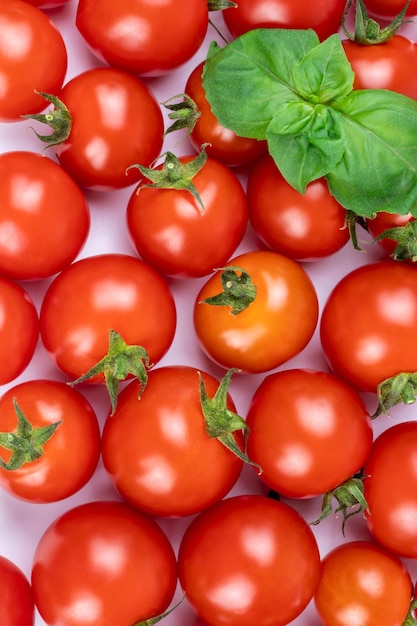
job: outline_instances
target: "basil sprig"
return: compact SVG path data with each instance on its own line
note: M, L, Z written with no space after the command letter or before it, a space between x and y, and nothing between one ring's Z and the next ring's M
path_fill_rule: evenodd
M239 135L267 141L269 151L278 168L291 186L303 194L309 183L321 177L326 177L330 191L346 209L363 216L370 216L379 211L417 215L417 102L403 95L383 89L353 90L354 74L343 48L340 37L336 34L321 42L313 30L283 29L256 29L243 34L221 49L215 41L211 44L204 68L203 83L207 98L219 122Z

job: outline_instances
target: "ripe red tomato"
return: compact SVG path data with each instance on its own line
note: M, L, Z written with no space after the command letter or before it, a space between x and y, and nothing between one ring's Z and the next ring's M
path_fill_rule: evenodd
M68 109L72 122L69 137L53 147L62 166L74 179L81 186L98 190L103 190L126 187L138 181L140 177L139 170L132 168L126 171L131 165L138 163L146 166L159 156L163 140L163 121L161 109L153 93L147 85L138 78L119 69L101 67L87 70L75 76L65 84L59 95L60 99Z
M39 335L39 322L37 310L32 300L26 291L17 283L0 275L0 384L5 384L14 380L26 369L34 354Z
M14 404L14 400L33 429L44 428L61 421L50 438L38 451L42 455L31 462L29 451L25 454L26 461L19 469L7 470L0 467L0 486L15 497L30 502L42 503L58 501L71 496L84 486L92 476L99 460L101 443L98 421L91 405L81 393L62 382L41 379L26 381L9 389L0 399L0 431L4 433L15 432L18 427L18 419ZM11 453L0 445L0 456L4 462L9 463L11 459ZM34 446L36 436L33 431L30 438L22 439L26 446ZM78 443L74 454L74 442Z
M63 84L67 69L67 53L65 44L61 34L46 14L38 8L21 0L9 0L0 4L0 70L1 74L0 89L0 122L12 122L19 121L23 115L37 113L43 110L48 103L34 91L57 93Z
M2 626L34 626L35 620L35 616L34 601L31 587L27 578L21 569L14 563L5 557L0 555L0 618Z
M200 382L198 370L192 367L180 366L171 366L150 370L146 389L138 401L140 383L134 380L120 393L116 411L106 421L103 432L102 449L104 465L114 485L123 498L140 509L153 516L183 516L198 513L226 495L238 479L243 462L216 438L211 438L207 432L200 400ZM206 373L201 372L208 396L213 398L219 386L218 380ZM236 409L229 395L227 408L235 413ZM243 450L242 433L238 431L236 439Z
M176 327L176 311L174 299L166 282L156 271L141 260L128 255L108 253L84 258L70 265L55 278L46 291L40 314L40 331L44 346L59 369L72 378L79 378L108 353L109 331L116 330L128 345L141 345L148 353L150 364L156 364L164 355L172 343ZM99 375L88 382L103 382L103 376Z
M320 578L314 598L315 606L323 624L334 626L351 626L356 623L365 626L401 626L407 615L413 588L410 574L400 559L372 541L353 541L338 546L325 555L322 560Z
M415 469L415 462L417 451L417 422L411 421L393 425L384 431L376 438L369 456L364 468L364 493L370 512L364 511L367 525L374 538L387 549L401 556L413 559L417 557L417 528L415 521L417 510L417 479Z
M250 30L257 28L277 28L314 29L321 40L322 40L339 31L346 0L317 0L313 3L306 3L301 0L239 0L236 8L229 8L223 11L225 24L234 38Z
M372 446L373 434L371 419L363 401L348 385L329 373L311 370L294 369L279 371L266 377L256 390L249 407L246 419L250 432L247 445L248 457L262 467L261 479L272 489L284 497L297 498L314 497L332 490L350 478L363 467Z
M250 138L240 137L233 131L221 125L212 111L211 107L206 98L202 82L202 73L205 61L201 61L192 71L187 80L184 91L195 103L199 114L192 131L189 136L190 142L198 152L202 145L207 143L207 154L230 167L243 166L248 165L267 152L267 142Z
M413 222L416 218L410 213L402 215L380 211L371 219L366 219L366 224L369 231L373 238L376 238L386 231L392 229L405 227L409 222ZM415 253L415 236L411 236L411 249L408 245L407 240L404 242L405 248L401 245L401 249L396 248L399 241L385 236L377 241L378 245L389 255L400 255L398 259L405 260L402 255L406 254L407 260L411 260Z
M155 521L124 503L109 501L96 501L69 509L51 523L42 536L35 550L32 573L32 586L36 605L45 623L49 625L62 624L66 626L90 626L94 623L103 626L121 626L132 625L162 613L171 601L177 584L177 571L175 555L165 534Z
M346 224L346 211L329 192L325 179L319 179L309 184L304 195L300 193L288 184L277 168L272 158L268 155L256 163L249 174L247 190L250 223L262 242L271 249L296 260L309 261L328 256L341 249L349 239L349 230Z
M202 286L195 300L193 321L197 338L204 352L214 361L225 368L238 368L244 372L259 373L275 368L299 353L307 345L315 330L318 317L318 301L314 286L304 269L295 261L274 252L256 250L235 257L225 266L226 272L219 270ZM222 295L218 306L204 301L221 293L224 286L229 293L247 287L248 275L255 287L256 293L252 302L241 312L234 314L231 305L224 303Z
M335 373L359 390L375 393L379 384L389 378L403 372L417 372L417 330L415 313L417 309L417 269L410 264L404 264L393 261L383 261L360 266L343 277L329 295L322 312L320 327L320 333L323 350L331 366Z
M80 189L64 169L49 158L27 151L12 151L0 155L0 204L2 208L0 219L0 270L3 275L19 280L29 280L45 278L57 273L75 259L85 243L90 227L90 214L86 199Z
M140 187L146 180L141 181L137 189L132 193L127 206L127 221L128 231L135 249L144 261L147 262L163 274L173 277L201 277L212 273L215 268L223 266L234 252L241 241L246 230L248 217L246 195L239 180L228 167L209 157L200 170L191 180L201 200L203 207L189 191L181 189L150 187ZM179 158L179 163L188 167L196 160L189 156ZM166 167L161 165L156 171Z
M320 560L317 544L311 529L302 517L288 505L260 495L243 495L225 499L199 514L186 529L179 547L178 560L180 582L186 596L199 617L210 626L225 624L232 626L284 626L300 614L312 598L319 578Z
M162 2L150 2L146 0L120 0L116 3L112 0L80 0L77 8L76 25L88 46L100 60L110 65L139 75L154 76L165 74L183 64L195 54L203 42L208 24L208 13L207 0L195 0L191 3L179 3L175 0L166 0Z
M400 35L394 35L384 43L371 45L364 45L347 39L342 42L346 55L355 73L354 84L354 89L387 89L397 92L417 100L417 45L407 38Z
M366 0L366 9L370 14L387 18L392 18L399 14L404 7L406 1L402 0ZM411 0L406 13L407 17L417 15L417 0Z

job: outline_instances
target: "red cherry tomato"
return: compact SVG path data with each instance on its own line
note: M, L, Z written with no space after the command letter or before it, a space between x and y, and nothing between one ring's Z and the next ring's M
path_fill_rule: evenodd
M28 151L17 151L0 154L0 204L2 208L0 219L0 270L3 275L19 280L29 280L45 278L57 273L75 259L85 243L90 227L90 215L86 199L79 188L66 171L49 158Z
M247 448L249 458L260 465L263 471L260 477L269 487L283 496L294 498L313 497L332 490L350 478L363 467L372 446L373 434L371 419L363 401L349 386L334 376L325 372L309 370L293 369L278 372L267 376L256 390L249 407L246 419L250 431Z
M366 9L370 14L386 18L392 18L399 14L405 5L405 0L366 0ZM417 0L411 0L406 13L407 17L417 15Z
M35 620L35 614L34 601L31 587L27 578L21 569L14 563L5 557L0 555L0 616L2 626L34 626Z
M285 626L302 612L313 596L319 578L320 560L317 544L311 529L300 515L288 505L259 495L244 495L225 499L199 514L186 529L179 548L178 561L180 582L188 600L201 619L209 625L227 624L231 626Z
M351 626L356 623L362 626L390 626L403 624L408 611L412 594L412 584L410 574L400 559L377 544L370 541L353 541L338 546L326 554L322 560L320 578L314 598L315 605L323 624L335 626Z
M236 7L223 10L224 20L232 36L236 37L250 30L257 28L283 28L306 29L311 28L315 30L321 40L322 40L339 31L346 0L317 0L313 3L307 3L302 0L239 0Z
M46 108L46 101L34 91L57 94L64 81L67 69L67 53L65 44L61 34L46 14L38 8L21 0L9 0L0 4L0 74L0 122L12 122L19 121L23 115L37 113Z
M277 168L272 158L268 155L256 163L252 169L248 179L247 190L249 210L249 219L254 230L266 246L275 251L297 260L308 261L328 256L341 249L349 239L349 230L346 225L346 211L329 192L325 179L319 179L309 184L305 194L301 194L288 184Z
M360 266L343 277L331 292L323 308L320 326L321 341L324 352L335 373L359 390L375 393L379 384L389 378L403 372L417 372L417 330L415 313L417 309L417 274L414 266L393 261L384 261Z
M348 40L342 42L346 55L355 73L354 84L354 89L388 89L402 94L417 100L417 45L407 38L400 35L394 35L384 43L369 45L365 45Z
M161 614L168 606L173 596L177 581L177 572L175 554L165 534L155 521L124 503L108 501L95 501L67 510L50 524L42 536L35 550L32 572L32 586L36 605L42 618L49 626L60 623L66 626L89 626L93 623L102 626L128 626Z
M5 384L11 382L21 374L29 364L35 351L39 335L39 322L37 310L32 300L26 291L17 283L0 275L0 384Z
M248 165L267 152L267 142L249 138L241 137L229 129L221 125L214 114L206 98L202 82L202 73L205 61L201 61L192 71L187 80L184 91L196 104L199 114L189 138L195 149L199 151L203 144L208 144L206 148L207 154L230 167Z
M77 378L88 371L108 353L109 331L114 329L128 345L140 345L148 352L150 364L156 364L164 355L172 343L176 326L176 311L174 299L168 286L161 276L152 268L139 259L127 255L111 253L84 258L70 265L57 276L46 291L40 314L40 325L41 337L45 348L58 367L69 376ZM88 382L103 382L103 376L99 375Z
M417 555L417 527L415 523L415 519L417 508L417 480L414 468L417 450L417 422L409 421L393 425L384 431L376 438L369 456L364 468L364 495L370 510L365 511L366 523L371 533L377 541L387 549L401 556L414 559Z
M163 274L177 278L206 276L225 264L241 242L247 226L247 205L246 196L240 181L229 168L214 159L208 158L204 165L191 181L199 195L203 207L189 191L151 187L141 187L142 181L130 197L127 208L127 223L129 235L136 250L143 260L147 262ZM192 157L187 156L179 159L183 165L192 162Z
M14 404L14 399L33 429L44 428L60 421L60 423L42 449L42 454L38 459L25 463L17 469L9 470L0 468L0 486L12 495L25 501L41 503L54 502L71 496L87 483L95 471L100 455L100 430L96 416L90 404L82 394L64 383L50 380L29 380L11 388L0 398L0 431L6 433L16 431L18 420ZM10 452L5 450L0 445L0 455L5 463L10 462ZM74 454L74 442L78 443Z
M386 231L393 228L400 228L405 226L410 222L415 221L416 218L410 213L403 215L392 213L388 213L380 210L372 219L366 219L366 224L369 231L373 238L376 238ZM388 237L383 238L378 240L378 244L390 257L394 252L397 246L398 241ZM414 236L411 241L414 242Z
M194 325L198 341L206 354L217 363L226 368L238 368L244 372L264 372L277 367L297 354L305 347L313 335L318 320L318 301L314 286L304 269L294 261L282 255L269 251L261 251L257 250L242 254L229 261L225 269L236 267L242 268L234 273L242 283L243 270L250 278L256 289L256 293L251 303L242 311L236 314L232 313L232 307L226 303L218 305L205 302L206 299L222 293L222 277L224 273L220 270L210 277L200 290L195 300L194 309Z
M154 76L165 74L183 64L197 52L203 42L208 24L208 13L207 0L195 0L191 3L180 3L175 0L165 0L161 3L144 0L80 0L77 8L76 25L88 46L99 59L110 65L139 75Z

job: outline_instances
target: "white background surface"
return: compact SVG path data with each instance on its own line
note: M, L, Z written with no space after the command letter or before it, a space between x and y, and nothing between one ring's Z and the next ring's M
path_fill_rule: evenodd
M20 501L0 491L0 553L15 562L29 578L33 553L41 534L56 517L69 508L87 501L118 498L100 463L94 476L80 492L62 502L46 505L34 505ZM133 187L113 192L85 192L91 211L91 232L79 258L102 252L121 252L135 254L129 242L125 222L125 208ZM195 366L214 374L219 380L225 372L209 362L198 347L192 324L192 307L196 296L205 279L169 280L177 305L178 325L175 340L166 356L158 365L183 364ZM342 251L327 259L303 265L315 284L321 308L334 285L347 272L362 263L382 258L382 252L376 247L369 248L367 253L355 252L349 242ZM70 0L64 7L47 12L64 37L68 52L69 62L66 82L81 71L100 64L87 49L75 26L76 0ZM370 538L364 522L358 515L348 521L344 540L341 533L341 520L331 516L313 529L318 541L322 557L331 548L342 541ZM160 103L183 91L187 77L199 61L203 59L209 42L217 36L210 26L204 45L187 64L169 75L147 81ZM43 148L26 121L0 125L0 148L2 152L21 149L40 152ZM9 385L0 388L1 394L10 386L35 378L66 379L55 367L39 342L34 358L23 374ZM252 395L264 376L255 375L233 377L230 392L241 415L245 416ZM305 351L280 368L301 367L327 369L316 332ZM95 409L102 425L109 409L108 397L104 388L85 385L79 388L85 394ZM417 405L392 409L391 418L382 415L374 423L375 435L392 423L417 418ZM265 489L251 468L245 468L238 483L231 493L264 493ZM184 529L192 518L181 519L158 520L176 547ZM163 622L167 626L191 626L195 620L186 602ZM315 519L320 512L321 498L290 503L309 521ZM43 293L51 280L22 284L34 300L39 311ZM187 141L175 147L180 135L176 133L166 138L163 150L172 149L177 155L194 152ZM320 626L312 604L293 624L305 626ZM235 254L259 247L259 242L250 229ZM417 26L407 25L401 32L415 39ZM417 568L412 562L406 562L414 582ZM226 34L220 14L211 17ZM375 407L375 397L364 397L372 412ZM44 626L43 620L37 614L35 626ZM245 183L245 173L240 171L241 180ZM178 588L176 599L182 596Z

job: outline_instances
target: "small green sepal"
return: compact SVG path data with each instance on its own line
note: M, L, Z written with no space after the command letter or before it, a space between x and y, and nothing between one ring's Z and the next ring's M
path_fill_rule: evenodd
M85 382L99 374L104 374L105 382L111 401L112 413L113 415L117 407L118 387L119 383L127 379L129 374L133 375L141 383L139 395L140 398L147 384L147 369L150 369L148 352L141 345L128 345L123 339L119 333L114 330L109 330L109 348L107 354L87 372L75 380L66 384L72 387L80 383Z
M238 266L229 266L216 270L221 272L221 280L223 291L220 293L200 301L200 303L204 303L213 306L230 306L232 315L238 315L249 307L255 300L257 293L257 287L253 283L250 274L242 268Z
M356 43L364 45L372 45L384 43L396 34L399 29L405 22L405 15L411 0L407 0L403 8L399 13L387 26L383 28L374 20L369 17L365 4L362 0L347 0L341 24L342 29L347 38ZM355 21L355 32L352 33L346 29L345 21L351 7L356 2Z
M53 104L55 108L45 113L24 115L22 117L26 119L33 119L49 126L53 132L47 135L42 135L32 128L38 138L49 146L59 145L68 138L71 131L72 123L72 117L66 105L56 96L42 92L35 92Z
M0 446L12 452L9 460L7 463L0 457L0 468L11 471L16 470L25 464L38 460L43 454L45 445L53 436L57 428L63 422L59 421L45 426L37 427L33 427L20 408L15 397L14 397L13 404L18 420L18 425L15 431L11 432L0 432Z
M184 93L175 96L163 102L162 105L171 112L168 115L168 119L173 120L173 124L166 129L165 135L178 130L187 129L185 137L189 137L193 130L197 121L201 115L195 102L191 97ZM180 102L175 103L172 101L178 98L183 98Z
M200 399L206 427L206 432L210 438L216 438L227 448L241 460L257 468L260 475L262 473L262 469L259 464L251 461L246 453L246 449L247 439L249 435L249 428L245 420L240 416L227 408L228 391L233 373L239 371L232 367L226 374L220 382L219 386L215 394L212 398L208 397L204 382L199 372L200 384ZM244 451L239 447L233 434L236 431L244 431Z
M378 242L384 239L392 239L396 244L391 256L396 261L404 261L408 260L413 262L417 262L417 220L411 220L404 225L391 228L385 230L370 243Z
M230 8L235 8L239 5L237 3L232 1L233 0L207 0L207 3L209 12L224 10Z
M403 623L402 626L417 626L417 621L413 616L413 614L417 608L417 599L413 598L410 603L409 610Z
M335 499L338 503L338 507L334 510L335 514L342 512L343 517L342 528L342 532L344 536L345 525L349 517L364 511L369 511L368 505L364 496L363 476L359 475L355 475L334 489L326 493L323 498L322 504L321 515L314 521L310 524L317 525L325 518L332 513L332 500Z
M185 598L185 594L183 594L183 597L172 607L160 615L135 623L133 626L153 626L161 621L174 611L177 607L181 605Z
M388 413L391 408L402 403L408 405L412 404L416 402L417 386L417 372L402 372L381 382L377 388L378 407L372 416L372 420L383 413Z

